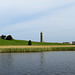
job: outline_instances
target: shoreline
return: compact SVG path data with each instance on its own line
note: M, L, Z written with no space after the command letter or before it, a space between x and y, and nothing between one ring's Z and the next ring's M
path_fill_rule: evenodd
M53 51L75 51L75 45L50 45L44 46L46 45L38 46L32 46L34 45L28 46L22 46L18 45L20 46L0 46L0 53L12 53L25 52L40 52Z

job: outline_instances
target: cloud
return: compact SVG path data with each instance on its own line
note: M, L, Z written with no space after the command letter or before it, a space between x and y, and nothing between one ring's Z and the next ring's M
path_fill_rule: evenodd
M75 26L74 27L75 23L74 21L75 19L75 14L74 16L75 10L74 11L75 7L75 0L1 0L0 5L0 22L1 20L0 25L1 26L0 29L1 33L0 34L4 34L8 35L9 34L13 34L15 38L22 39L27 39L27 40L31 38L33 40L37 40L38 42L38 36L40 31L43 30L45 39L43 40L48 41L52 40L57 41L57 40L60 41L65 39L65 37L69 37L69 33L72 36L73 36L72 34L74 30ZM24 35L22 34L26 34L22 37L20 37L20 36ZM70 41L72 38L71 36L71 39L69 38L68 40ZM35 35L35 37L34 37L30 35ZM71 30L73 29L73 31L69 31ZM59 38L60 36L60 40Z
M56 7L60 7L60 6L68 4L73 3L75 2L74 0L60 0L62 1L58 0L1 0L0 5L0 10L1 12L0 13L3 13L4 16L12 16L13 17L14 16L25 15L34 14L41 11L54 8ZM9 15L6 15L7 13ZM4 14L5 14L5 15L4 15Z
M25 7L24 2L23 0L21 2L16 0L16 3L15 0L14 2L13 0L11 5L11 1L9 1L7 6L5 5L6 8L4 9L9 9L7 11L5 10L3 14L3 12L2 10L3 15L2 13L0 16L1 16L0 21L1 19L1 23L0 24L2 25L6 24L7 25L13 24L19 22L31 20L39 17L42 16L52 13L54 13L54 11L60 10L64 8L69 7L75 4L73 2L71 3L70 1L70 4L66 4L65 6L65 2L60 3L60 5L57 1L55 5L55 1L53 6L53 1L48 1L51 3L47 3L49 2L44 0L44 2L43 0L44 4L41 4L42 2L42 0L40 1L35 1L33 0L31 3L30 1L29 4L30 5L30 2L31 4L31 6L30 7L32 8L29 8L27 7L28 5L26 5ZM36 7L32 7L35 5L32 5L32 4L36 4L34 3L38 3L34 6ZM38 6L39 3L41 5ZM27 3L28 3L28 1L26 2ZM51 5L49 4L52 3ZM15 2L15 4L13 3ZM46 6L47 5L49 6Z

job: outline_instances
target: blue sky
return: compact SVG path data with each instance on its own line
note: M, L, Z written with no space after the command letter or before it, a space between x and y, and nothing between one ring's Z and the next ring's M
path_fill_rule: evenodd
M66 41L70 42L75 40L75 34L74 36L75 28L75 0L0 0L0 35L4 34L7 35L11 35L14 37L12 38L23 40L29 40L36 41L40 41L40 32L43 31L44 39L45 42L62 42Z

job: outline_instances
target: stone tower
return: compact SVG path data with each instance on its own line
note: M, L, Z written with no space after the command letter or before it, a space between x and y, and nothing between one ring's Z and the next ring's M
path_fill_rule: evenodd
M40 35L40 42L43 42L43 32L41 32Z

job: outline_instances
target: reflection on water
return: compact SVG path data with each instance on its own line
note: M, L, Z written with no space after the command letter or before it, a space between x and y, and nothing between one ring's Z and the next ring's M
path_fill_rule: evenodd
M64 51L66 52L48 52L32 53L0 53L0 75L75 75L75 52L73 51L66 51L68 52Z
M13 64L12 66L13 59L11 55L12 54L0 54L0 75L8 75L12 73L11 71L13 71L10 69L13 69Z

